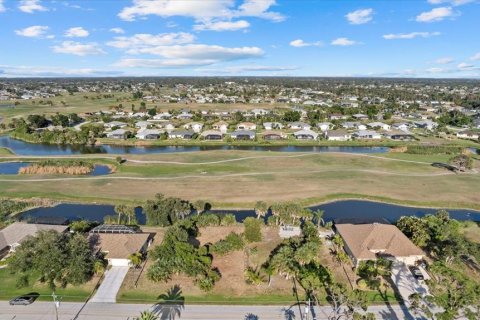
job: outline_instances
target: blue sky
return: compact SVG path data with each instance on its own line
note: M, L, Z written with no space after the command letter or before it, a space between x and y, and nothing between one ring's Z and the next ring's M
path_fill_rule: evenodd
M388 1L298 0L86 0L79 1L14 0L0 0L0 77L53 76L231 76L354 76L480 78L480 0L392 0Z

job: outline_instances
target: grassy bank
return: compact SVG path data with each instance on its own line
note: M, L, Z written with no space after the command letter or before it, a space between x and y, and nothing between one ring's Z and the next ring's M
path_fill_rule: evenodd
M0 147L0 156L7 156L14 155L14 153L9 149L8 148Z

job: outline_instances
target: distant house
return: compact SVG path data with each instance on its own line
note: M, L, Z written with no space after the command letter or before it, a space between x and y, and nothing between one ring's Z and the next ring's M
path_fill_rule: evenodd
M317 140L319 135L319 134L313 131L309 130L299 130L301 131L294 132L294 135L297 140Z
M327 131L325 134L327 138L327 140L332 141L346 141L351 140L352 137L351 134L344 130L330 130L332 131Z
M144 129L148 128L151 124L151 122L145 121L139 121L135 123L135 128Z
M104 253L106 258L111 266L129 266L130 264L129 256L135 253L145 253L150 243L150 233L90 233L89 240L91 244L96 250L98 252Z
M355 114L352 116L354 119L361 120L367 120L369 119L368 115L362 114Z
M173 116L169 113L167 112L163 112L158 114L157 114L154 116L153 117L154 120L168 120Z
M203 132L202 131L201 136L206 140L222 140L223 138L224 133L220 132L222 131L214 130L207 130Z
M0 257L9 252L14 252L19 245L29 236L35 236L37 232L42 231L54 230L60 233L66 232L69 226L59 225L37 224L32 224L21 222L15 222L0 230Z
M111 121L113 122L106 123L105 122L104 127L111 129L116 127L117 128L122 128L127 126L127 124L123 122L117 121Z
M230 134L231 138L237 140L254 140L256 135L254 131L248 130L236 130Z
M359 130L353 134L354 137L358 139L380 139L382 138L381 134L376 132L377 131L363 130Z
M409 131L410 125L407 123L403 122L401 123L394 123L391 127L392 129L397 130L405 131Z
M227 133L229 125L227 122L224 121L220 121L213 124L212 127L215 130L217 130L225 134L226 133Z
M260 116L261 116L265 115L269 113L269 111L264 109L255 109L251 110L251 112L255 117Z
M363 124L359 122L345 122L341 124L343 128L348 129L352 129L365 130L367 129L366 125Z
M416 121L415 123L416 127L424 129L431 130L435 129L438 125L438 124L430 120L425 120L421 121Z
M159 130L155 129L141 129L143 130L139 130L135 136L137 139L146 140L152 140L159 139L161 135L164 131Z
M286 139L287 137L287 136L284 132L276 130L268 130L262 133L262 138L265 140L279 140Z
M460 132L459 132L455 135L459 138L463 139L467 139L478 140L480 135L480 133L477 131L469 130L465 130Z
M164 123L157 125L160 127L165 129L165 130L169 132L175 130L176 127L175 126L173 123L167 122L169 123Z
M392 140L411 141L415 140L415 136L407 132L397 130L395 131L391 131L384 135L386 137Z
M391 126L387 124L380 122L370 122L372 123L368 123L367 126L372 129L379 129L383 130L388 131L391 129Z
M282 123L276 122L267 122L263 123L264 130L271 130L280 129L280 130L284 128L284 125Z
M331 114L329 117L330 120L338 120L347 119L347 117L348 116L337 113L333 113L335 114Z
M317 123L317 128L318 128L323 132L325 132L331 129L332 125L332 123L328 122L320 122L322 123Z
M381 256L393 260L399 261L412 266L416 261L421 260L424 256L424 252L416 246L394 225L377 223L367 224L347 224L335 224L335 230L342 238L344 242L344 248L346 252L352 260L354 265L358 267L360 261L375 260Z
M187 140L192 139L195 134L195 132L188 130L176 130L169 132L168 137L171 139L180 139Z
M197 122L191 122L189 123L188 123L183 126L185 129L192 130L196 133L198 133L202 130L203 126L203 123Z
M237 125L237 130L256 130L256 125L255 123L247 122L242 122Z
M177 119L186 120L192 119L193 115L187 112L183 112L176 116Z
M290 129L297 130L310 130L311 128L311 126L310 125L303 122L291 122L293 123L289 123L288 126Z
M109 132L106 133L107 138L116 139L126 139L128 135L128 131L127 131L123 129L116 129L116 130Z

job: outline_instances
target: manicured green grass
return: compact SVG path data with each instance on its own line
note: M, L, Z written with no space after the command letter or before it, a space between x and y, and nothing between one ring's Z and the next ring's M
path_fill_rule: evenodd
M37 281L38 277L32 276L30 280L30 286L23 288L16 288L16 282L19 276L11 273L7 266L7 268L0 269L0 300L9 300L17 296L34 292L40 294L38 300L45 301L51 301L52 299L51 295L52 293L48 286ZM59 288L56 290L56 294L61 297L62 301L82 302L86 300L93 290L95 284L93 280L87 284L78 287L68 286L65 288Z

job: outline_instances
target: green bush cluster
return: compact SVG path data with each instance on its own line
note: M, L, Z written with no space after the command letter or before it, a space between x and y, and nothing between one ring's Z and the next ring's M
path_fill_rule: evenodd
M211 251L220 255L223 255L233 251L239 250L244 248L245 244L243 237L241 235L234 232L231 232L226 238L221 240L217 242L211 246Z

